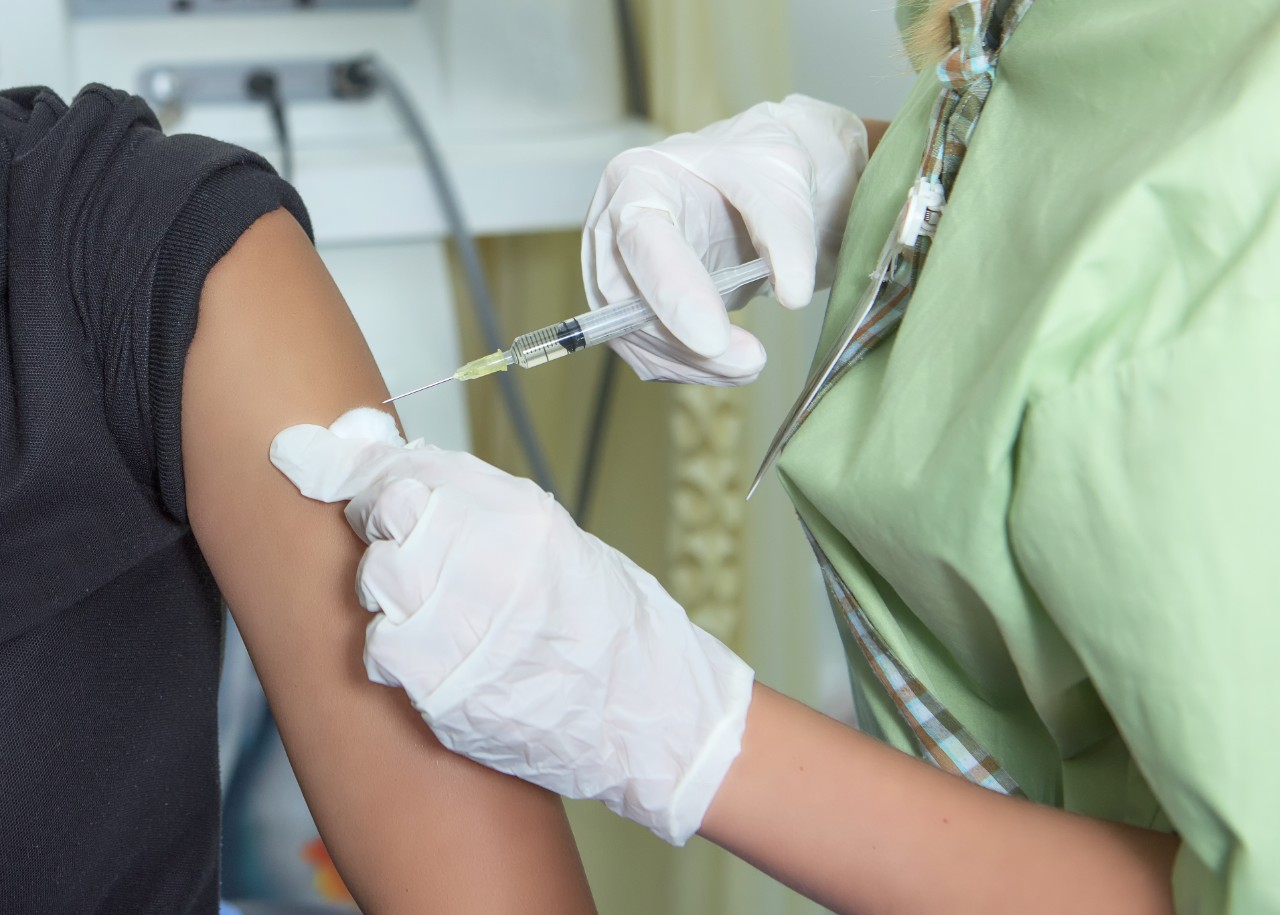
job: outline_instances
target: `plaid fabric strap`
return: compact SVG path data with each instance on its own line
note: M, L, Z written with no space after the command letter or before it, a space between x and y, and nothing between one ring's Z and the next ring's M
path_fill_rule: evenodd
M890 237L860 307L854 309L838 345L811 379L810 386L774 443L779 449L804 421L830 386L899 326L929 252L936 229L992 85L1000 51L1034 0L960 0L950 11L955 47L936 69L944 87L934 107L932 129L915 185ZM828 589L871 668L913 734L924 757L942 769L1002 794L1023 795L1018 783L902 663L879 636L864 611L802 520L802 526L823 572Z
M1023 792L1015 779L960 723L899 660L881 639L859 603L840 577L802 519L801 524L822 570L827 587L871 669L892 700L900 716L911 730L924 758L939 768L1001 794L1023 796Z
M895 330L902 319L928 254L945 206L992 85L1000 52L1034 0L960 0L949 12L957 45L937 67L937 76L944 85L933 111L931 132L918 175L859 307L854 308L836 346L812 377L807 388L775 440L766 464L788 441L833 384Z

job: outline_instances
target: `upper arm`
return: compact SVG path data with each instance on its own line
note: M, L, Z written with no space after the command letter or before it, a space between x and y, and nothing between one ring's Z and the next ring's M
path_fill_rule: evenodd
M525 783L495 773L442 749L402 694L368 682L361 659L367 614L354 599L354 576L363 546L348 528L340 507L305 500L268 462L268 444L281 429L300 422L327 424L349 408L378 403L388 395L357 326L305 234L285 210L261 217L209 274L203 287L197 329L186 360L182 399L182 438L187 508L193 530L249 648L312 813L349 887L365 911L590 911L588 890L559 799Z

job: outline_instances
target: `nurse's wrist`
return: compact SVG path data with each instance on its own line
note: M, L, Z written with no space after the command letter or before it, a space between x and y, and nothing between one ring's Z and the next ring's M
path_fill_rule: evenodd
M933 910L932 900L949 899L946 909L958 915L1002 910L1101 915L1172 915L1172 864L1179 840L1173 836L1078 815L994 793L883 744L757 683L740 752L703 818L701 835L833 911L865 914ZM933 875L926 883L918 878L922 870Z
M840 858L861 857L859 849L874 841L869 829L836 811L844 807L838 794L857 797L874 768L876 752L893 752L834 720L757 682L754 687L740 754L729 769L704 818L698 834L827 907L839 912L850 910L850 878L864 885L852 894L871 911L881 911L877 888L861 882L854 868L839 865ZM873 751L859 764L850 766L850 750L859 755L863 746Z

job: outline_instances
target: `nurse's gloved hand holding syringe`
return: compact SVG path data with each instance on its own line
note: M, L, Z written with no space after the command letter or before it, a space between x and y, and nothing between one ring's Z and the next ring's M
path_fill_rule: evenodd
M726 306L709 273L761 257L770 265L772 294L787 309L807 305L816 289L829 285L851 200L868 155L867 127L845 109L795 94L780 103L761 103L730 119L619 155L605 171L587 215L582 251L584 283L592 309L640 295L652 307L660 323L610 344L642 379L717 385L741 385L757 379L766 362L765 348L751 333L728 322ZM728 309L743 303L729 296Z
M509 348L472 361L444 379L394 396L388 403L453 380L471 380L516 365L529 368L600 342L609 342L642 379L734 386L756 380L765 363L765 349L751 333L730 324L726 312L741 306L758 291L756 281L770 277L774 296L787 308L803 307L830 278L851 198L867 158L867 129L856 116L838 107L795 94L780 103L762 103L727 121L619 155L605 172L588 213L582 251L585 288L593 313L522 335Z

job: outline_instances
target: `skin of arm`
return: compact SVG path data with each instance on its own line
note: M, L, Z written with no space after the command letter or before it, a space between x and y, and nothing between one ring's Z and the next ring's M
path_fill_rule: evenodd
M311 243L291 215L280 209L259 219L211 271L202 290L198 326L184 370L182 437L189 517L198 542L244 637L315 821L349 889L366 915L378 913L594 912L589 890L560 799L538 788L489 770L442 749L401 692L369 682L362 661L367 612L357 604L352 583L364 546L349 529L340 506L305 499L268 461L269 442L285 426L306 422L326 425L351 407L380 403L388 394L361 334Z
M900 913L1083 915L1173 915L1172 865L1179 843L1175 836L1090 818L996 794L900 752L765 687L756 684L742 748L705 817L700 834L836 912L865 914Z

